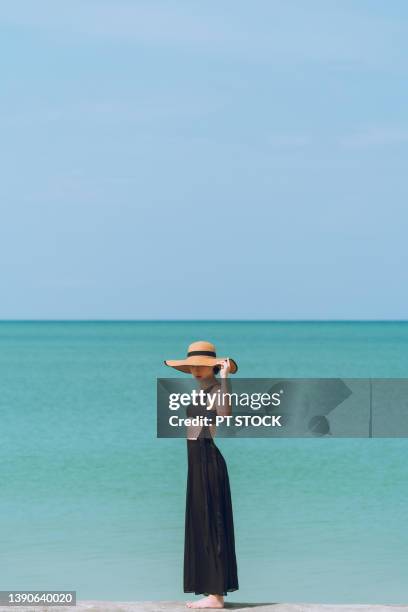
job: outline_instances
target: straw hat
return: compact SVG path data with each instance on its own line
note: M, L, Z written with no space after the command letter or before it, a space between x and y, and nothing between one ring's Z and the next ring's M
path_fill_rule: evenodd
M236 362L232 358L222 357L217 357L215 347L212 343L205 341L198 341L189 345L186 358L181 360L164 360L165 365L169 366L186 373L190 373L190 366L212 366L219 365L223 360L230 359L231 373L235 373L238 369Z

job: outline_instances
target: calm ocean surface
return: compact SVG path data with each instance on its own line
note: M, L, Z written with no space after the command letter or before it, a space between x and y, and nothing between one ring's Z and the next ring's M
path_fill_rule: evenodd
M186 441L156 439L156 377L184 376L164 366L163 359L183 357L188 343L201 338L214 342L220 354L229 354L237 360L241 377L408 377L408 323L130 322L1 322L0 327L0 443L0 589L73 589L80 599L189 599L182 590L186 461ZM216 440L228 464L233 501L240 591L228 596L229 601L368 603L408 603L408 439L222 439Z

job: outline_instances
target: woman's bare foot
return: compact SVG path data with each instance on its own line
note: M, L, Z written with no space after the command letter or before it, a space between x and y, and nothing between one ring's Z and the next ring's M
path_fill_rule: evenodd
M215 608L219 609L224 608L224 597L220 595L209 595L209 596L194 602L187 602L186 606L189 608Z

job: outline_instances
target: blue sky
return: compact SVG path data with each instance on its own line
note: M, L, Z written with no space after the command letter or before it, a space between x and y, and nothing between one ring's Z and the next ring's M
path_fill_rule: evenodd
M15 0L2 2L0 12L2 95L0 99L1 168L0 199L0 268L2 283L0 319L174 319L407 319L407 288L408 34L408 2L402 1L353 0L181 1L70 0L66 2Z

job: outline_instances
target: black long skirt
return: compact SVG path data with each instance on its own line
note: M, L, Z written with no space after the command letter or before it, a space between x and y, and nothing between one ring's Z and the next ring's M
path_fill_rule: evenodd
M207 595L212 594L224 595L238 589L237 565L236 561L233 517L229 479L226 463L223 456L211 437L207 438L201 437L196 440L187 440L188 470L186 501L184 561L184 592Z

